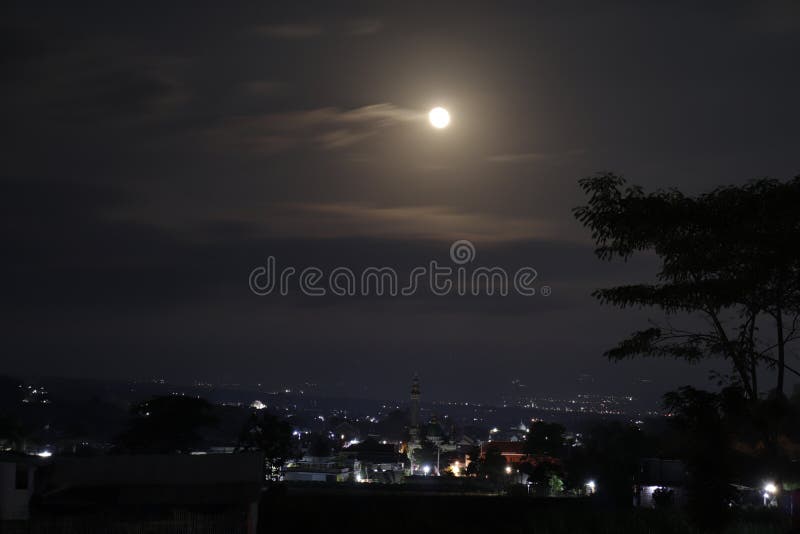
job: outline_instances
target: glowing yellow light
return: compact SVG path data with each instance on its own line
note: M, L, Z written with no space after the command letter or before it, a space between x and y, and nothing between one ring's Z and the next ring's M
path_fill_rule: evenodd
M445 109L441 107L437 107L430 110L428 115L431 125L438 129L444 128L448 126L450 122L450 116L449 112Z

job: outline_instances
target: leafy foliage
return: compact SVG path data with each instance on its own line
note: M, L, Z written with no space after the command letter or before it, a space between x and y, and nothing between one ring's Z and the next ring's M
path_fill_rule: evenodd
M800 374L786 362L786 346L797 338L800 313L800 226L800 176L786 182L763 179L738 187L722 187L694 198L674 189L646 194L640 187L630 186L619 176L609 173L581 180L580 184L588 198L588 203L573 210L576 218L589 229L596 244L595 253L603 260L627 259L637 252L653 252L662 262L654 284L635 284L597 290L593 294L601 303L620 307L655 307L670 315L685 313L701 316L708 325L703 329L682 330L669 323L638 331L607 352L606 356L615 361L636 356L671 357L691 362L710 357L721 357L731 362L739 384L751 401L759 398L758 367L777 366L776 392L783 396L785 370ZM761 334L764 324L773 332L768 337Z

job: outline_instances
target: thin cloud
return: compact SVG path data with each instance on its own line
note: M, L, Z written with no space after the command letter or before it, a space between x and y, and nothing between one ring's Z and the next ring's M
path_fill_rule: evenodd
M286 85L285 83L277 81L265 80L256 80L254 81L246 82L240 86L240 92L244 95L258 97L272 96L280 92L285 89Z
M584 154L586 150L578 149L561 152L548 153L546 152L535 152L513 153L500 154L489 156L486 161L501 164L505 164L540 161L550 160L573 156L578 156Z
M323 31L322 27L314 24L280 24L276 25L264 25L257 28L258 33L271 38L282 39L306 39L315 37L321 35Z
M547 222L531 218L506 217L488 213L461 211L449 206L432 205L426 206L376 206L346 203L296 203L285 205L271 213L269 224L273 224L296 237L332 238L345 237L363 237L437 239L447 240L468 239L483 241L508 241L526 239L548 238L554 236L554 228Z
M354 145L376 134L382 130L398 125L424 119L425 115L420 111L403 108L387 103L381 103L350 109L328 107L290 112L228 118L220 125L205 132L212 143L219 147L239 149L256 153L271 154L304 144L316 145L324 149L336 149Z
M356 132L346 129L341 129L321 134L317 139L322 146L327 149L333 149L347 147L355 144L363 140L372 135L372 132L368 131L364 132Z
M366 36L377 34L383 29L383 23L381 19L372 17L357 17L326 23L290 23L261 25L256 27L256 32L260 35L275 39L299 40L316 38L325 35Z
M381 20L377 18L358 18L350 20L345 23L345 30L347 34L357 36L371 35L379 32L383 29L383 24Z

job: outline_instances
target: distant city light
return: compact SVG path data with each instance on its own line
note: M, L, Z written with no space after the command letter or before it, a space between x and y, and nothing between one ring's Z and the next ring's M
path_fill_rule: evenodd
M38 453L37 452L37 456L44 458L47 458L52 456L52 452L46 450Z
M510 466L506 466L505 469L506 474L511 474L512 472L512 467Z
M426 465L422 468L423 473L427 476L430 472L431 469L430 466Z
M594 480L589 480L585 485L588 491L588 493L595 493L596 489L596 484Z
M495 427L491 429L490 432L491 433L493 434L499 432L499 429L496 427Z
M259 400L256 400L251 403L251 407L257 410L262 410L266 408L267 407L263 402Z
M764 489L765 492L769 494L776 494L778 490L776 485L774 483L770 482L770 483L765 484Z

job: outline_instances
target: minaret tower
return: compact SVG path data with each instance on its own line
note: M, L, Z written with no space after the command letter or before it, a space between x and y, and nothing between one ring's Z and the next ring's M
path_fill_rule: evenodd
M410 399L410 425L409 429L410 439L410 443L415 444L419 444L419 406L420 394L419 379L415 373L412 383Z

